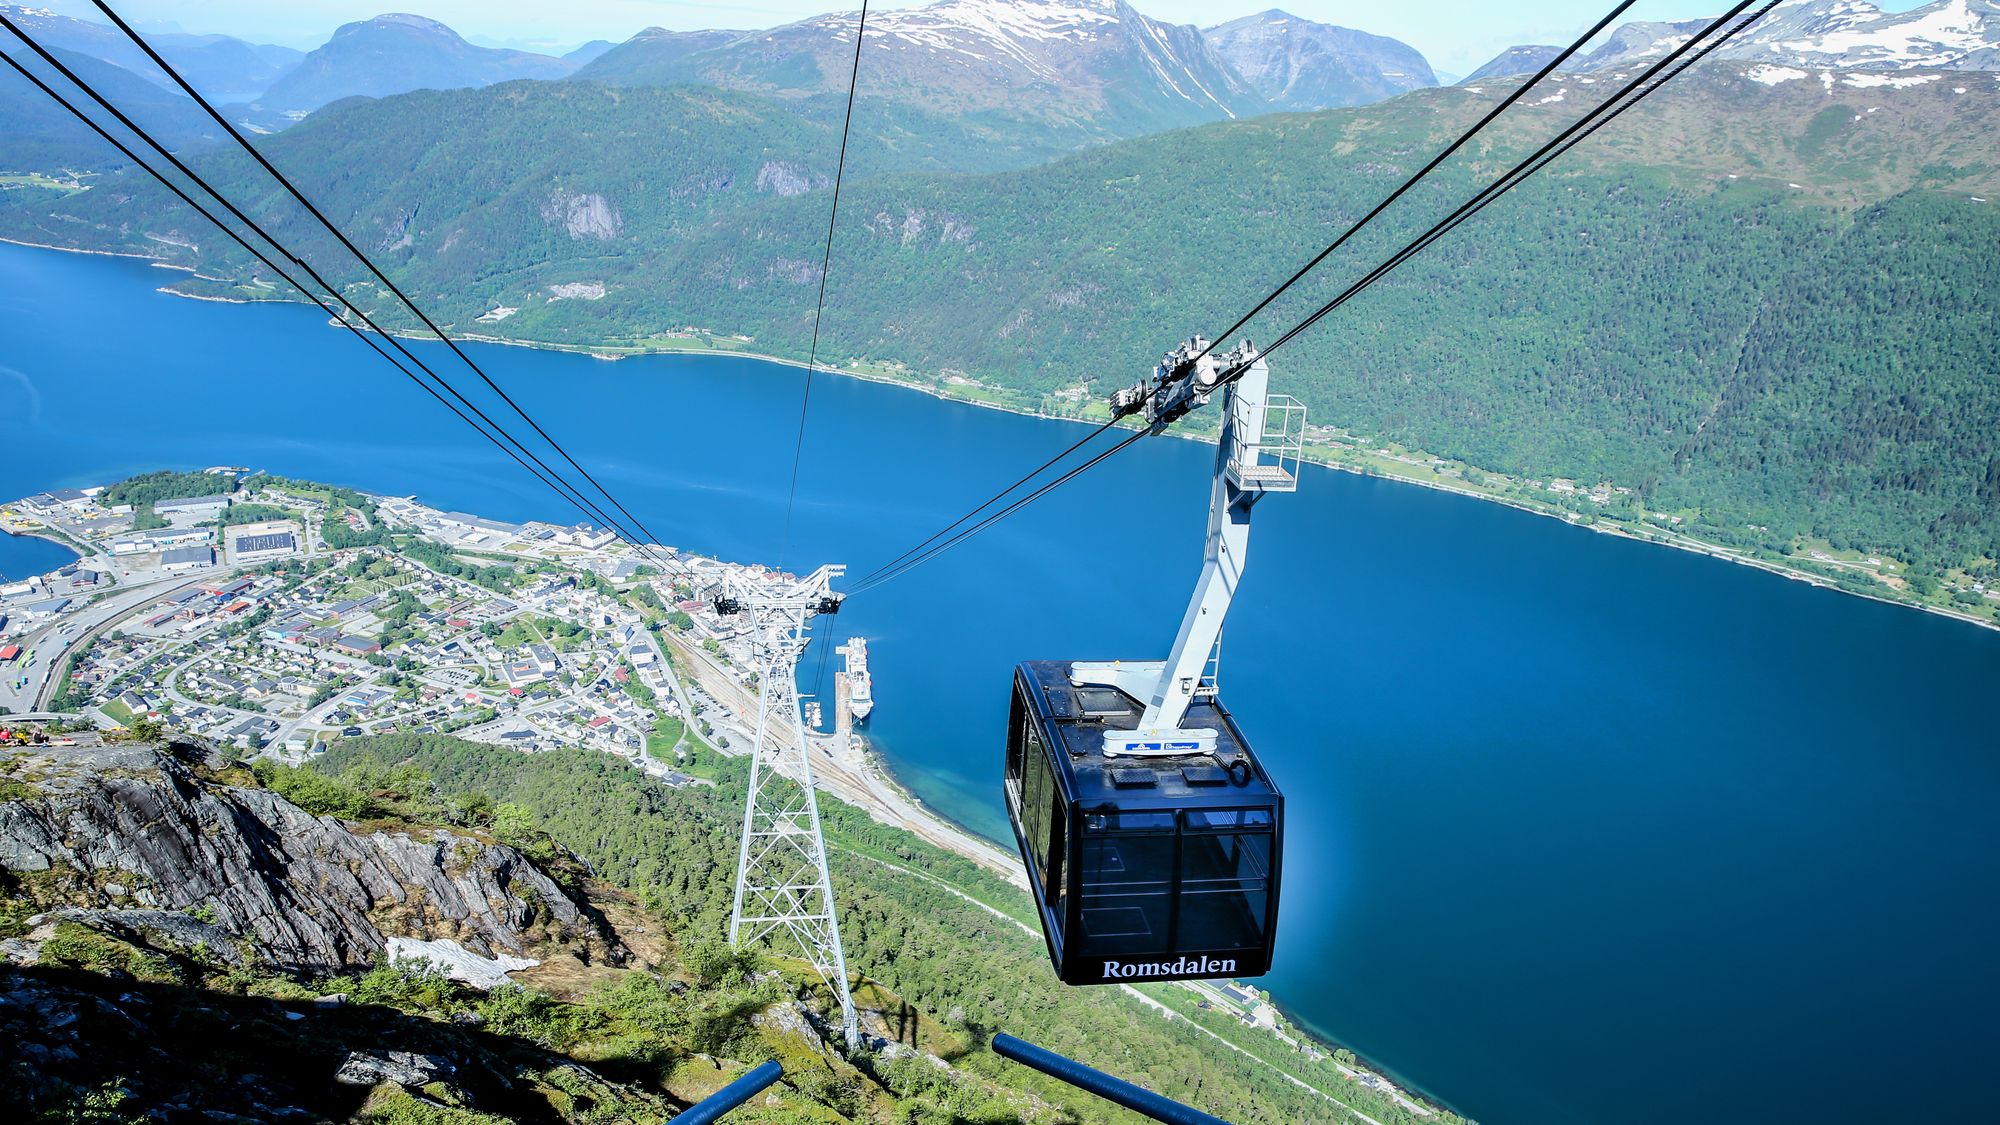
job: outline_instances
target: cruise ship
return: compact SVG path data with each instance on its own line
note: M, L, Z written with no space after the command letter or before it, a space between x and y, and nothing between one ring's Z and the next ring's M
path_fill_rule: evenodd
M872 681L867 662L867 643L864 637L852 637L840 651L844 656L848 680L849 700L849 711L854 721L863 722L873 710Z

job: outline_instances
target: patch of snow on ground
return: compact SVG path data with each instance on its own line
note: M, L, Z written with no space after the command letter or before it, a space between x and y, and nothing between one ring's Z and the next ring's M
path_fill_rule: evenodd
M483 990L508 983L507 972L532 968L539 964L538 960L501 955L493 958L481 957L451 939L427 941L392 936L387 943L386 954L392 960L413 960L427 962L436 966L450 978Z
M1540 99L1533 103L1536 105L1546 105L1563 101L1566 93L1566 89L1558 89L1555 93Z
M1766 65L1761 65L1745 71L1745 77L1752 81L1771 86L1790 81L1808 78L1807 72L1789 67Z
M1821 72L1821 77L1824 88L1827 93L1832 93L1835 86L1835 76L1831 70L1825 70Z
M1871 74L1848 74L1841 79L1845 85L1857 88L1907 88L1919 86L1939 81L1941 76L1937 75L1914 75L1906 76Z

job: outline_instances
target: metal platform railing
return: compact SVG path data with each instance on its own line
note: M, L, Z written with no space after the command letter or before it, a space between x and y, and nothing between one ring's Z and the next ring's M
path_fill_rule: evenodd
M1226 1121L1194 1109L1005 1033L996 1033L991 1043L995 1053L1167 1125L1230 1125Z
M1278 492L1295 492L1305 436L1306 407L1289 395L1271 395L1264 404L1255 427L1241 444L1241 453L1233 457L1227 469L1239 487L1247 491Z
M712 1125L725 1115L774 1083L784 1073L781 1064L774 1060L765 1062L669 1120L671 1125Z

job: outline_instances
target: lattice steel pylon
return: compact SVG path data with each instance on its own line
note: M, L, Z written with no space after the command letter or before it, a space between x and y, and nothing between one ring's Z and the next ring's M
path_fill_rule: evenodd
M860 1037L838 925L796 677L797 660L809 642L809 619L839 606L830 585L846 568L829 564L802 579L730 577L717 607L749 618L760 677L759 703L730 927L731 946L744 947L783 929L791 932L812 965L840 1001L843 1034L850 1049L858 1048ZM773 711L788 705L794 738L774 735Z

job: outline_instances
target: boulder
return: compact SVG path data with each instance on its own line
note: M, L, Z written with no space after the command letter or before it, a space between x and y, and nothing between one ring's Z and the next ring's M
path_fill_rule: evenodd
M335 1072L334 1081L345 1085L372 1086L386 1082L414 1089L454 1074L456 1069L450 1061L440 1056L390 1050L357 1050L349 1052Z

